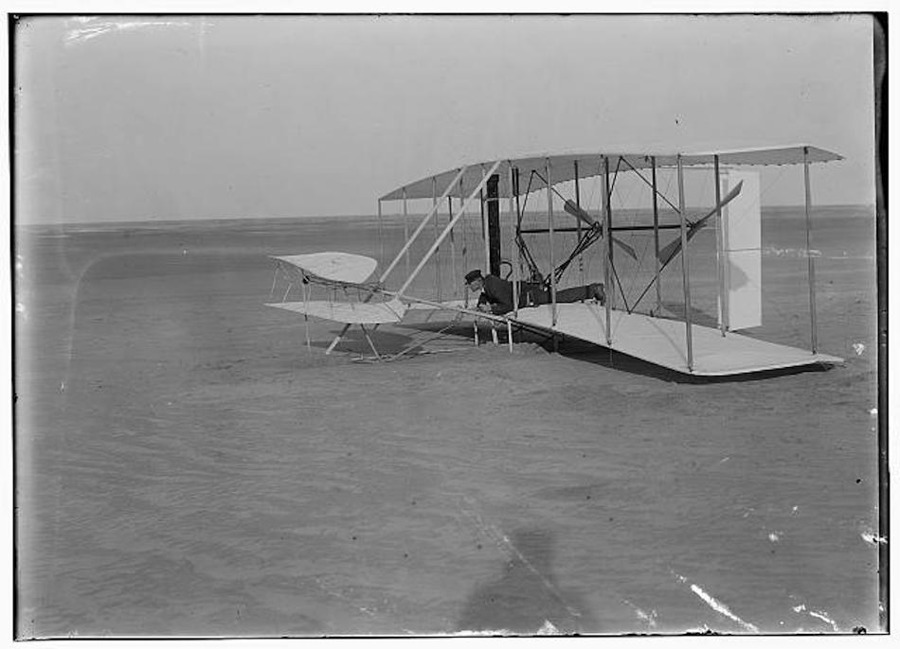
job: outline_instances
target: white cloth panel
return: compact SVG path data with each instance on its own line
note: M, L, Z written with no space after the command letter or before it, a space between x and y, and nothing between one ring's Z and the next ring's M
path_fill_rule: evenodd
M723 195L743 180L743 188L740 194L726 206L723 212L723 220L727 317L726 324L729 330L739 330L760 326L762 322L761 283L761 219L759 177L758 172L730 170L723 174ZM719 310L721 318L721 304Z

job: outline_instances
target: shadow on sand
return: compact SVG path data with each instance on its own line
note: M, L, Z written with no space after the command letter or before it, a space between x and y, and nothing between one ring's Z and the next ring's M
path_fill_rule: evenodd
M587 607L577 594L561 591L552 572L554 545L554 536L551 531L539 529L522 529L513 533L505 548L506 560L498 567L500 574L495 580L476 588L465 603L457 623L458 630L513 635L560 634L571 635L597 631L594 620L587 613Z
M388 358L399 354L410 357L426 352L436 344L440 345L442 340L452 341L455 347L467 341L473 345L473 328L471 323L453 322L406 323L398 326L387 325L376 328L367 328L369 335L379 354ZM336 350L350 354L371 356L372 352L362 330L354 324L344 335ZM328 339L310 342L312 347L326 350L340 330L335 328ZM479 330L483 341L490 340L489 329L483 327ZM401 333L398 329L412 333Z
M379 354L390 356L407 348L413 343L413 337L382 327L376 330L368 329L369 335ZM372 351L361 329L357 326L353 326L344 334L335 351L351 354L371 355ZM326 340L316 340L311 342L311 346L315 348L326 349L330 346L334 336L338 336L339 330L334 330Z

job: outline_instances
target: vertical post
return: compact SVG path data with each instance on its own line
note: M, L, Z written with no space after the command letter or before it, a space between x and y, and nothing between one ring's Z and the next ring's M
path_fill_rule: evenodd
M517 216L514 202L516 193L514 169L510 161L509 167L508 180L509 201L508 206L509 219L513 225L513 235L514 239L513 244L513 310L514 316L518 316L520 286L519 267L520 262L518 245L515 239L518 227L517 222ZM512 332L510 328L510 341L512 336Z
M609 188L609 161L605 154L602 158L604 170L601 177L602 183L602 198L605 221L604 233L606 246L604 257L604 277L606 297L605 301L606 331L607 347L612 348L611 315L611 304L614 291L610 281L611 269L611 212Z
M379 355L377 350L374 345L373 341L372 341L368 331L362 323L360 323L360 327L363 333L365 338L374 354L376 360L381 360L381 356Z
M382 202L380 198L377 202L378 231L380 246L380 264L383 268L385 263L384 246L383 221L382 210Z
M309 324L309 318L308 313L304 312L305 330L305 336L307 349L310 354L311 352L311 342ZM308 307L309 295L311 291L311 285L307 284L303 284L302 289L304 298L305 310L308 311Z
M575 198L576 206L580 211L580 189L579 166L577 158L573 163L574 167ZM581 286L586 285L584 273L583 253L579 253L578 260L580 279ZM581 219L576 219L577 240L580 241L582 233L581 230Z
M609 159L605 158L605 167L604 171L606 179L606 202L607 224L605 241L607 249L608 262L612 276L611 281L615 281L614 253L612 227L612 188L609 181ZM610 303L612 309L615 306L617 293L613 284L609 284L606 288L606 299Z
M489 272L496 276L501 276L501 247L500 208L500 174L492 174L485 185L486 197L486 229L488 240L488 264Z
M809 171L809 146L804 146L804 156L805 211L806 223L806 251L808 262L808 274L811 333L811 350L814 355L817 351L817 327L815 293L815 269L811 246L811 193Z
M686 220L686 213L682 156L677 154L677 167L679 202L682 266L685 313L687 360L688 371L693 373L692 332L691 302L690 295L690 281L688 247Z
M457 275L456 262L455 237L456 236L452 228L449 235L450 241L451 273L451 284L454 288L459 286L459 284ZM447 197L448 205L448 218L452 220L452 198L449 194ZM458 295L457 290L453 290L453 296L455 299Z
M656 157L651 155L652 194L653 204L654 247L655 257L655 277L656 299L656 314L660 315L662 302L661 295L661 281L660 277L661 269L661 262L659 258L659 224L658 201L658 193L656 167Z
M402 192L402 204L404 220L404 246L409 239L408 216L408 209L407 192L405 187ZM405 266L407 275L409 274L410 268L410 261L409 250L407 249L405 257Z
M519 191L520 191L520 174L517 166L514 170L514 176L515 198L516 213L515 242L517 253L518 255L519 247L519 240L521 236L521 224L522 214ZM529 281L533 279L529 273Z
M728 329L728 294L726 284L726 270L727 262L725 246L726 245L724 224L721 203L721 189L719 159L719 155L715 154L714 160L715 201L717 206L716 227L717 259L718 282L719 288L720 327L721 335L725 336Z
M434 258L435 262L435 285L438 303L442 300L441 281L440 247L435 252ZM435 238L439 235L439 228L437 202L436 183L436 177L432 176L432 210L434 213L433 229Z
M552 319L551 317L552 326L556 327L557 321L556 282L554 248L553 244L554 234L553 211L553 197L550 159L546 157L545 168L547 191L547 208L549 227L549 254L551 299Z
M487 274L491 273L490 266L490 250L488 222L485 213L485 193L483 188L479 192L480 216L481 214L482 229L484 248L484 273ZM482 164L481 169L483 178L484 176L484 168Z
M464 268L462 272L467 272L470 270L467 259L468 245L467 229L465 219L467 215L463 214L461 218L463 235L462 258ZM459 188L459 199L460 209L464 208L464 177L461 177L458 184ZM470 292L467 286L463 289L464 297L464 307L469 308L469 296ZM477 323L476 325L476 341L477 339ZM452 220L452 210L451 212L451 222Z

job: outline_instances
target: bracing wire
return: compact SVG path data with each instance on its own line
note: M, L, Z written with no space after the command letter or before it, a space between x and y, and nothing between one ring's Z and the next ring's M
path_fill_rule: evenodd
M630 295L634 289L639 277L640 272L643 268L650 242L650 238L646 237L641 237L643 245L634 270L631 274L631 278L627 288L627 293ZM627 205L632 193L641 189L639 185L637 189L633 188L625 195L620 198L619 202L622 207ZM638 210L633 210L630 215L629 226L634 226L638 218ZM629 242L633 243L635 238L632 234Z
M390 361L395 360L408 353L415 348L424 348L424 346L447 336L446 332L458 325L463 315L462 313L457 313L449 324L438 331L431 337L419 342L415 345L409 345L404 349L389 358Z

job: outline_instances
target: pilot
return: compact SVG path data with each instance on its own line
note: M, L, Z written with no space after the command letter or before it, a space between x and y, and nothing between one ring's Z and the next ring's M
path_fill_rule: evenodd
M491 274L484 277L479 269L468 272L465 276L466 285L474 292L481 292L476 308L480 311L491 313L495 315L503 315L513 310L513 285L508 281ZM605 292L603 283L595 283L588 285L559 290L556 294L556 303L568 303L577 302L593 299L601 305L605 304ZM551 297L549 292L541 289L532 289L527 292L523 290L518 303L524 306L531 306L551 303Z
M513 287L510 282L491 274L483 277L480 269L469 271L465 276L465 281L471 291L481 293L476 307L479 311L491 313L495 315L502 315L513 310Z

